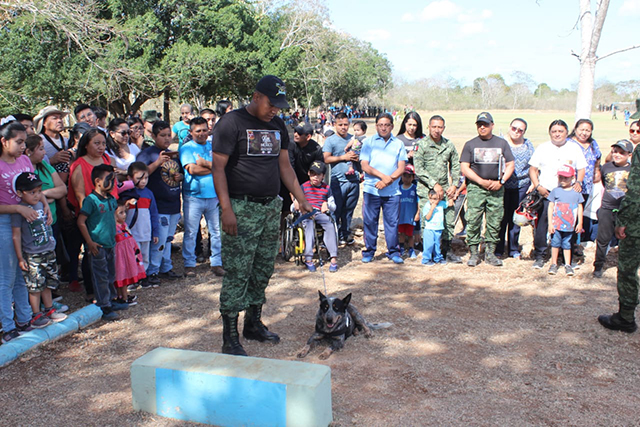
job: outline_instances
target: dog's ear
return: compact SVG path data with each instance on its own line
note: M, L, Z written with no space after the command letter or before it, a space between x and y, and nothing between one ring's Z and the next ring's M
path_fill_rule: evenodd
M352 295L350 292L347 296L342 299L342 301L345 307L349 305Z
M322 301L326 300L326 296L320 291L318 291L319 297L319 299L322 303Z

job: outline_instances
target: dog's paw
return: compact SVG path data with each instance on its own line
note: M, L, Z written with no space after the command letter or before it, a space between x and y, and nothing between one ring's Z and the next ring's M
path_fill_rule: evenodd
M319 355L319 357L321 360L325 360L329 358L331 355L333 351L329 348L326 349L326 350Z
M373 337L373 333L371 329L366 327L364 329L364 335L366 338L370 338Z
M297 353L297 357L299 358L303 358L307 356L310 350L310 348L308 348L307 346L305 347Z

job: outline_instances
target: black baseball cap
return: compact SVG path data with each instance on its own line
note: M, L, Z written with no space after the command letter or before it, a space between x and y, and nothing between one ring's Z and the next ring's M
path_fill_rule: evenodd
M42 186L43 184L39 177L32 172L23 172L16 177L14 186L16 191L29 191Z
M628 153L632 153L634 151L633 144L629 141L625 139L617 141L614 145L613 143L612 147L616 147L616 146L622 149L626 152Z
M267 96L272 104L276 107L283 109L291 108L286 99L286 87L284 82L279 78L273 75L266 75L257 84L255 90Z
M477 116L476 123L483 123L490 124L494 123L493 118L491 114L487 112L482 112Z
M313 135L314 131L314 129L312 125L304 123L306 124L302 125L299 125L294 128L294 132L300 135Z
M319 174L325 174L326 170L326 164L320 161L314 161L311 165L308 171L312 171Z

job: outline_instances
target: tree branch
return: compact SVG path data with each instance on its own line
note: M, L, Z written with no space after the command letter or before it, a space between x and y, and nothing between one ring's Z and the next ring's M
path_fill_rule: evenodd
M596 62L613 55L619 53L630 50L638 48L640 48L640 45L636 45L629 47L625 48L615 51L609 53L596 59Z

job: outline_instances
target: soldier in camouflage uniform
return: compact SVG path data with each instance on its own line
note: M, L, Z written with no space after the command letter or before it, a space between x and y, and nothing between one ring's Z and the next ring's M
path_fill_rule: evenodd
M478 248L482 240L481 230L484 217L486 223L485 238L486 245L485 252L485 260L489 265L502 266L502 261L495 256L496 245L499 241L499 231L504 212L503 208L504 196L504 184L513 173L515 166L515 160L507 141L492 134L494 123L491 114L482 111L477 117L476 124L479 136L466 142L460 157L461 169L467 181L467 242L471 255L466 265L474 267L480 262Z
M606 328L630 333L637 330L637 325L635 319L635 310L638 304L638 292L639 288L638 269L640 265L640 253L638 249L640 245L640 218L637 214L640 210L640 150L635 149L632 156L631 167L627 182L627 191L619 209L616 224L615 235L619 239L617 285L619 297L619 311L611 315L600 315L597 320Z
M417 142L418 148L413 158L417 181L417 193L420 201L419 212L422 212L423 205L429 201L428 194L432 188L442 199L445 194L449 200L454 201L457 186L460 182L460 171L459 156L454 144L441 135L445 128L445 121L442 116L436 115L429 119L429 135ZM442 254L448 262L461 263L462 259L450 250L455 224L455 210L453 205L447 205L444 214L444 230L442 235L441 250Z
M237 355L247 355L239 340L238 325L238 313L245 310L243 336L248 339L278 343L280 339L278 335L268 330L261 320L262 307L266 300L265 291L273 271L279 240L279 221L282 202L278 197L281 180L298 201L302 212L308 212L312 209L306 200L290 163L288 154L289 138L285 124L277 115L281 108L288 108L285 84L276 76L265 76L258 83L249 106L224 114L214 129L212 152L214 184L220 205L222 260L226 270L220 295L220 310L223 320L223 353Z

